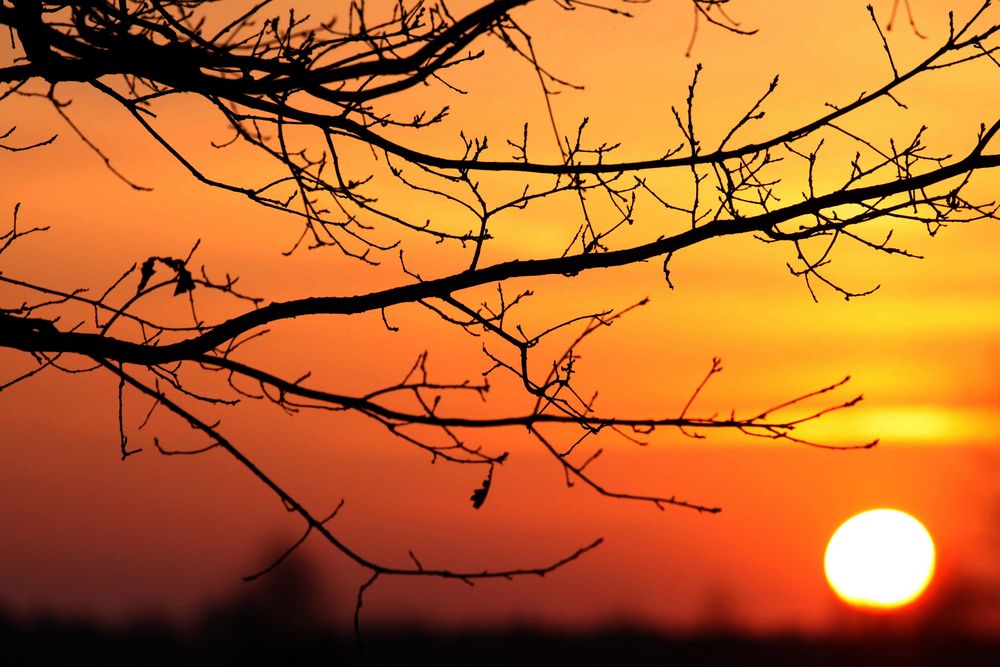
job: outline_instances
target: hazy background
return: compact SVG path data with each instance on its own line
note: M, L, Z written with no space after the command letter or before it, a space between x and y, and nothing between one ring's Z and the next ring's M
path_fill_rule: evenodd
M586 343L580 385L599 390L602 410L632 415L678 412L715 355L727 367L695 405L696 414L759 409L852 375L845 397L864 392L863 405L824 420L812 433L839 443L882 437L882 446L867 452L825 452L717 435L701 442L661 429L646 448L610 441L596 471L610 485L723 506L717 517L610 501L579 487L567 489L560 468L513 429L475 435L476 442L511 452L482 511L473 510L467 496L481 483L481 471L441 464L356 417L304 414L290 419L273 406L248 404L221 413L223 433L319 512L347 500L332 528L351 546L384 562L405 564L412 549L426 566L496 568L547 563L603 535L603 548L547 578L477 584L395 579L382 580L366 597L365 622L469 629L511 624L580 630L625 623L654 629L842 633L863 620L837 603L822 574L823 549L837 525L863 509L895 506L925 523L939 548L938 574L926 598L903 616L918 625L944 607L962 630L998 633L998 408L1000 404L1000 230L994 224L901 235L923 262L848 251L835 258L834 274L852 289L884 285L875 295L850 302L824 291L818 304L785 267L792 251L746 239L716 240L674 257L669 291L658 263L523 283L538 293L524 320L535 330L559 314L630 304L650 295L652 303ZM149 405L134 395L126 400L126 424L142 454L120 461L115 408L117 382L105 375L48 374L4 392L0 405L0 607L17 616L49 611L120 622L150 613L188 620L243 585L239 580L300 534L300 525L253 479L219 452L188 459L157 457L150 445L154 434L167 446L195 446L201 441L162 412L144 432L135 431ZM365 269L329 250L281 257L298 235L297 223L199 185L107 100L80 86L64 86L74 118L124 173L155 191L138 194L116 180L40 99L4 103L24 138L61 133L47 149L5 156L0 208L22 202L21 224L52 226L4 254L3 274L63 288L89 286L98 294L132 263L153 255L183 256L201 238L197 259L214 275L240 275L243 290L275 301L310 294L355 294L402 282L396 262ZM549 67L588 88L556 97L555 112L567 134L587 114L595 135L623 141L623 159L677 143L668 105L682 104L695 62L704 63L698 113L706 136L721 136L780 72L783 83L748 139L821 114L824 102L846 102L885 79L888 67L863 3L735 3L731 12L761 34L747 39L702 27L691 59L684 58L692 18L686 2L635 5L635 20L539 5L519 12ZM386 313L400 333L387 332L379 316L282 323L246 352L249 358L294 377L310 369L318 385L358 393L399 379L424 349L439 379L475 379L487 366L478 341L442 325L418 308L405 306ZM458 150L457 131L489 134L498 147L532 121L540 157L558 158L544 131L543 100L530 70L489 41L487 58L454 75L473 94L457 97L437 89L398 104L450 103L455 120L416 139ZM908 138L921 122L929 125L927 141L941 153L968 150L981 121L992 122L1000 103L997 67L975 66L922 78L901 95L912 111L904 115L886 103L848 124L877 138ZM576 223L570 201L500 220L486 263L564 245ZM195 101L165 103L158 121L210 171L259 178L255 159L214 152L197 141L227 137L219 122ZM314 613L346 626L364 573L316 540L294 557L315 563L320 602ZM900 27L889 35L901 68L930 51L946 33L943 2L912 1L925 41ZM466 256L407 238L421 274L441 276ZM845 176L847 146L833 147L821 170L820 188ZM454 212L429 202L406 200L389 185L385 196L403 209L447 217ZM24 355L2 352L3 377L31 367ZM493 411L523 406L513 391L500 385ZM973 188L987 197L998 190L1000 175L977 175ZM683 225L649 211L646 235ZM787 198L803 191L800 165L788 165ZM977 2L948 3L961 17ZM880 0L875 9L884 18L892 2Z

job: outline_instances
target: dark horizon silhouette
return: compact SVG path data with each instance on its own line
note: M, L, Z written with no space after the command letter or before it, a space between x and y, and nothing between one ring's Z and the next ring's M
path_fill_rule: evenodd
M0 609L0 665L43 665L82 661L95 664L191 665L308 664L333 661L339 665L554 665L666 664L675 665L799 665L822 666L863 665L922 667L950 665L993 667L1000 658L1000 637L991 632L972 634L966 615L986 612L1000 601L996 591L960 582L934 597L924 608L892 613L869 613L844 609L842 622L824 632L749 633L720 620L689 631L649 628L618 622L585 631L510 625L488 629L449 629L409 624L362 623L360 637L323 607L330 601L317 582L318 570L308 559L291 559L255 580L235 586L227 598L206 604L186 622L147 615L118 624L102 623L82 616L41 614L18 618Z

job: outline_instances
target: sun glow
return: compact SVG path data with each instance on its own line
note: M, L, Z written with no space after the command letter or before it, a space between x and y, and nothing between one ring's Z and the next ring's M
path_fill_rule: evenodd
M830 539L825 556L825 569L827 580L837 595L851 605L870 608L889 609L906 605L921 595L928 585L933 575L935 560L935 548L930 535L921 523L906 513L891 509L875 509L858 514L841 525Z

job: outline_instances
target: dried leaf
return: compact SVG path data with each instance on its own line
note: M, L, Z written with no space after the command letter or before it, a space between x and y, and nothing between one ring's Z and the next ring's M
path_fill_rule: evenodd
M195 287L194 279L191 273L187 268L183 260L169 257L154 257L149 258L143 262L140 272L140 281L137 287L137 294L144 290L155 273L155 263L158 261L170 268L178 275L174 291L174 296L193 291Z
M151 257L144 261L141 267L140 272L141 279L136 289L137 294L142 292L146 287L154 274L156 257Z
M483 482L481 487L474 491L470 498L474 509L480 509L484 503L488 495L490 489L492 473L492 469L491 472Z
M177 283L174 291L174 295L179 295L184 293L193 291L195 287L193 277L189 270L181 264L177 269Z

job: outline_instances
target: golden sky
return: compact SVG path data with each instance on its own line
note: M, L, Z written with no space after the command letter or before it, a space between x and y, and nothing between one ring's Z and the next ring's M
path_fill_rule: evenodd
M599 394L601 411L630 415L678 412L717 355L725 366L692 408L701 415L759 409L852 375L838 401L863 392L862 405L825 418L808 432L830 443L882 441L873 451L829 452L717 433L701 441L661 428L645 448L609 439L596 471L610 485L723 506L718 516L618 502L564 483L561 470L515 428L475 435L477 443L511 452L482 511L467 502L482 472L438 463L357 417L309 413L290 418L271 405L249 404L221 412L223 431L273 475L318 508L347 502L332 527L350 544L387 562L406 564L411 548L425 564L455 567L505 567L549 562L603 535L603 548L548 578L476 585L396 579L378 583L364 609L369 619L454 625L520 621L574 627L624 620L665 628L728 623L759 630L835 630L845 614L823 580L822 549L840 522L865 509L894 506L920 518L938 543L940 572L929 596L969 577L999 585L997 532L1000 412L1000 227L980 224L948 227L935 236L901 228L893 239L927 258L916 260L845 249L834 258L832 273L852 290L883 286L871 296L850 301L821 288L815 304L803 282L787 272L792 250L744 238L711 240L672 259L670 290L658 262L514 284L537 291L524 322L535 329L559 315L627 306L649 296L652 302L585 343L578 382ZM161 414L143 431L136 430L148 405L137 396L125 405L131 441L147 451L121 462L117 441L116 379L49 373L4 392L0 405L0 605L23 612L52 608L119 618L150 609L181 614L240 585L239 578L266 563L263 546L295 538L300 525L247 474L217 452L183 460L155 456L151 437L179 446L198 443L192 431ZM21 202L21 224L52 227L4 253L0 272L64 289L87 285L99 293L132 263L153 255L183 256L201 238L196 260L214 274L240 275L243 290L272 299L363 293L405 281L392 255L378 269L360 266L330 250L281 255L297 238L298 223L197 183L104 97L81 86L64 86L73 118L126 175L154 191L134 192L108 172L41 99L7 101L3 110L27 137L59 131L57 142L37 151L4 155L0 210ZM633 20L591 11L562 12L549 2L519 10L543 63L585 89L553 97L555 118L566 134L588 115L592 136L622 141L621 158L647 156L679 142L669 107L682 104L696 62L704 64L696 112L703 132L717 141L780 73L781 85L746 139L766 136L880 85L890 73L864 3L736 2L730 13L759 34L744 38L702 25L690 59L684 56L693 17L687 3L662 1L629 6ZM475 380L487 366L480 343L413 305L387 311L399 333L387 332L377 313L358 318L319 317L281 324L246 352L249 358L294 377L310 369L318 385L359 393L398 379L425 349L436 377ZM489 135L497 151L530 121L540 159L559 159L534 74L493 40L485 59L456 71L450 82L471 92L464 97L435 86L394 102L399 110L448 103L453 119L418 138L442 151L458 150L457 131ZM849 126L881 141L907 139L924 123L932 150L962 154L1000 107L1000 68L978 63L922 77L901 94L906 113L883 101ZM558 201L499 219L484 262L542 255L566 244L577 221L573 201ZM252 157L207 151L202 141L226 135L202 102L184 99L164 103L158 121L210 171L255 180L267 166ZM946 35L945 3L962 17L979 3L912 0L923 40L900 24L888 36L900 68L917 61ZM317 540L296 556L315 562L330 593L331 616L346 622L363 573ZM467 253L406 237L413 267L426 276L442 275L468 261ZM466 225L454 209L387 185L380 195L398 209ZM850 145L832 138L816 187L833 188L849 171ZM653 238L685 224L650 208L629 239ZM778 167L789 202L804 190L801 164ZM501 382L488 410L523 409L526 403ZM987 199L1000 190L1000 173L982 173L970 187ZM31 367L26 356L0 351L3 376ZM519 189L516 180L494 179L489 193ZM358 174L372 166L361 150L350 150ZM884 23L891 0L876 0L875 10Z

